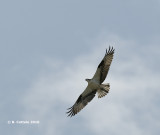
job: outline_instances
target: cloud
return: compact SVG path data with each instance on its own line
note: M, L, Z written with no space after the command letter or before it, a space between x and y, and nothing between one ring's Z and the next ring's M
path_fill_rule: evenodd
M64 61L57 59L45 58L45 64L46 66L32 84L28 90L22 103L25 108L22 118L30 120L40 120L41 124L39 125L41 130L40 134L44 134L48 135L55 134L65 134L70 132L80 134L114 134L128 134L139 135L146 134L146 135L159 133L160 120L158 116L160 113L158 96L160 95L159 90L160 87L159 82L159 74L148 65L148 60L145 56L149 54L153 54L151 59L158 60L158 57L154 57L155 53L159 56L156 49L152 49L151 45L145 46L145 50L136 43L131 41L126 41L116 36L112 36L105 40L101 41L98 46L93 46L89 53L75 58L71 61ZM106 46L106 43L112 45L116 48L115 55L111 68L106 81L111 84L111 89L109 94L105 97L101 99L94 98L92 102L87 105L80 113L71 119L66 117L65 111L68 107L72 106L78 97L88 84L83 80L86 78L91 78L95 72L97 66L104 55ZM117 44L113 43L114 40ZM151 63L155 64L152 60ZM158 50L160 48L156 46ZM29 132L32 132L31 128Z

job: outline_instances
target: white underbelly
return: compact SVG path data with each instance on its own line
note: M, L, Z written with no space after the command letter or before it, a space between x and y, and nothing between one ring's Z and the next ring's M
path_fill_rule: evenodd
M93 89L98 89L100 87L99 83L95 82L97 81L91 80L89 83L90 88Z
M82 94L84 96L94 91L99 89L100 85L99 83L98 85L98 83L94 81L90 81L87 87Z

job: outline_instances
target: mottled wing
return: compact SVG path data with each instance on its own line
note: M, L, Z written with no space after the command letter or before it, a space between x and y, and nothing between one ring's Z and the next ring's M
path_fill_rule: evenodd
M71 108L68 108L69 111L67 112L68 114L68 116L72 117L73 116L79 112L81 111L79 110L82 110L88 103L89 102L95 97L96 91L97 90L93 91L84 96L81 95L83 94L81 94L75 103Z
M104 57L98 66L97 70L95 74L92 79L97 81L101 84L105 79L108 73L113 57L115 48L114 50L112 46L112 49L110 46L108 50L106 48L106 53Z

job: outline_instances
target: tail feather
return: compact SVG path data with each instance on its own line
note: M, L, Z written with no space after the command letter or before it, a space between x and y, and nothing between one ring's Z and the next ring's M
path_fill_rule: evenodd
M110 84L108 83L106 84L101 84L101 88L97 90L99 91L97 91L98 98L101 98L105 96L106 94L107 96L107 92L108 93L110 88Z

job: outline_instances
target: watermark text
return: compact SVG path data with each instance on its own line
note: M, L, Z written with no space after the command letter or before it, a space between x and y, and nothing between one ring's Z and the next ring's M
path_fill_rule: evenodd
M8 119L7 124L40 124L40 121L38 120L29 120L31 121L27 120L15 120L17 121L13 120L9 120Z

